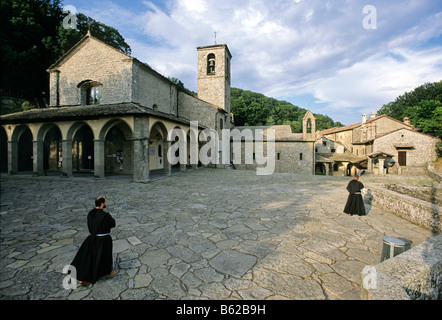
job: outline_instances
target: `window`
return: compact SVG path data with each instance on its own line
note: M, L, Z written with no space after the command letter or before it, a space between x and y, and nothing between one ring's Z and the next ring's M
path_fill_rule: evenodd
M303 160L303 153L300 153L300 160Z
M280 153L277 153L277 160L280 160Z
M98 104L100 103L101 93L101 88L102 84L98 82L91 80L85 80L81 82L76 86L80 89L80 104L83 105L93 105Z
M212 53L208 55L207 62L207 74L211 74L214 75L215 73L215 55Z
M332 148L331 151L333 153L337 152L336 151L336 149Z
M88 89L87 88L86 104L89 105L99 104L100 100L100 89L97 85L97 87L92 87Z

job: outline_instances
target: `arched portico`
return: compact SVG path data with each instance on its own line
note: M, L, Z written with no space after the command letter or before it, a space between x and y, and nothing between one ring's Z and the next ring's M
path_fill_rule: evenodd
M150 180L150 170L162 170L165 175L170 175L172 170L168 152L172 145L178 139L185 142L185 147L175 148L172 155L179 156L180 151L185 157L176 164L183 172L188 164L197 167L200 146L198 140L199 128L194 128L190 125L156 117L126 116L124 117L110 117L99 119L86 119L78 121L59 121L2 126L3 134L2 138L4 147L7 151L8 173L13 174L19 172L31 172L35 175L44 175L48 172L57 172L63 176L70 177L77 173L91 173L97 178L103 178L107 175L118 174L133 175L134 181L141 182ZM175 128L180 137L175 137L171 133Z
M10 174L21 172L32 172L33 168L33 134L30 128L26 125L20 125L15 127L8 145L9 152L7 153L11 156L8 159L8 170Z
M94 171L96 177L104 178L106 174L134 174L134 157L133 144L134 138L132 129L124 120L116 118L110 120L103 125L97 139L94 140L94 152L95 156Z

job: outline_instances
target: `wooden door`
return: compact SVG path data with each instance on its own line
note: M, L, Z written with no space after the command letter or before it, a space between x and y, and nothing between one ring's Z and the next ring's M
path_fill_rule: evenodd
M399 151L398 154L398 161L400 166L406 166L406 151Z

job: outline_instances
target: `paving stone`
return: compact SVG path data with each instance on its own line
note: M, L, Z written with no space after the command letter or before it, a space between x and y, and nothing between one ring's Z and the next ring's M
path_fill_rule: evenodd
M234 276L240 277L246 273L256 263L257 259L256 257L249 255L240 253L233 250L228 250L220 253L209 262L214 268L220 272Z
M416 245L432 236L431 232L374 207L367 207L369 214L363 217L349 217L342 212L346 199L347 177L325 177L279 174L258 177L254 172L216 169L199 169L153 181L148 184L137 184L124 177L108 177L99 181L92 178L30 177L1 175L2 186L0 216L2 231L0 235L0 299L65 299L70 300L93 299L281 299L360 299L360 273L364 266L378 264L382 247L382 238L387 235L407 238ZM66 291L63 287L63 267L70 264L88 233L86 216L97 193L108 197L108 210L118 223L112 231L114 254L118 254L120 273L111 279L101 279L89 287ZM20 194L32 203L32 207L21 206L15 194ZM60 207L59 198L66 200ZM383 176L371 179L388 179ZM67 193L75 196L66 199Z

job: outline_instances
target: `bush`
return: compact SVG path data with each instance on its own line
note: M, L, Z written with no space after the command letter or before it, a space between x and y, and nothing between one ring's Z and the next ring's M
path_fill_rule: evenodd
M24 101L26 102L23 102L22 106L22 110L25 111L31 110L32 109L36 107L32 105L29 101Z

